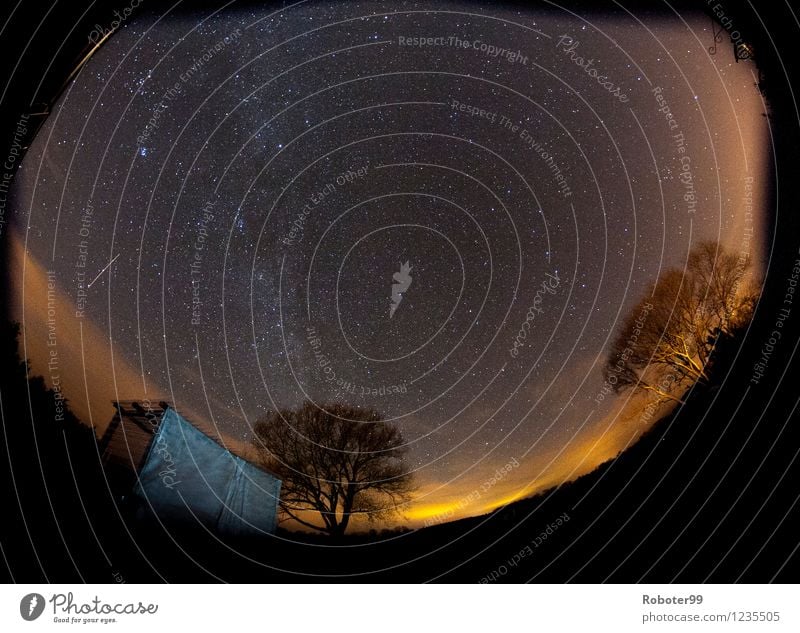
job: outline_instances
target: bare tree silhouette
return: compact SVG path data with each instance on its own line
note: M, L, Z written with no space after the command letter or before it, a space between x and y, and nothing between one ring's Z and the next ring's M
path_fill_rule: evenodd
M605 382L617 392L630 388L645 390L657 395L660 400L670 400L682 403L681 395L686 386L693 383L707 384L714 350L721 338L731 336L736 330L751 320L759 292L748 278L751 262L748 256L727 251L715 241L704 241L691 250L685 269L671 269L664 272L624 321L615 338L603 371Z
M255 425L254 443L261 463L277 474L282 480L280 507L282 520L292 519L302 525L335 537L343 536L353 515L364 515L369 521L398 512L399 505L408 500L413 488L412 476L405 464L405 442L401 433L396 427L382 420L379 414L373 410L338 404L323 407L307 402L300 409L271 412ZM322 525L312 522L307 511L318 512Z

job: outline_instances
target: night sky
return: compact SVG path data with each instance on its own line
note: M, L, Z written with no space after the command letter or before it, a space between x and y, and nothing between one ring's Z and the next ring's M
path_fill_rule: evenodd
M166 398L197 424L229 442L247 442L253 422L270 408L339 401L374 408L401 427L410 445L409 462L421 487L406 516L412 524L443 512L471 515L586 471L615 454L647 427L638 415L642 400L597 402L601 365L617 324L664 267L680 266L693 242L709 238L761 255L766 121L752 61L735 63L728 43L711 56L711 21L703 15L633 15L620 8L602 15L496 8L474 3L302 2L284 7L132 17L94 56L66 91L31 147L15 182L15 306L34 371L59 380L76 413L102 431L112 414L112 399ZM482 490L499 467L506 474ZM47 365L56 349L56 370Z

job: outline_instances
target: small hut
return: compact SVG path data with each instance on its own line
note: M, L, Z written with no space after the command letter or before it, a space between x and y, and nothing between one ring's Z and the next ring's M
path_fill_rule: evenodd
M132 401L115 403L117 412L100 442L103 461L112 491L136 518L142 521L156 521L168 526L201 524L212 532L226 536L246 536L273 532L276 526L281 482L277 477L229 450L191 424L166 403L159 403L158 408Z

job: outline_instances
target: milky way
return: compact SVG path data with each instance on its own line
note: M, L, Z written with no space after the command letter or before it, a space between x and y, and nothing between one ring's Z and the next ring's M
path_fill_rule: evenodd
M373 408L403 428L420 488L417 507L441 508L479 487L496 469L515 464L501 482L459 511L472 514L543 483L562 480L614 454L644 428L609 423L616 402L598 401L601 363L616 325L664 267L681 266L692 243L707 237L759 254L760 216L744 214L746 194L759 212L765 185L763 108L750 62L736 63L727 49L709 55L710 23L701 15L548 12L493 8L471 3L300 3L292 6L202 13L154 14L131 18L101 47L72 83L32 145L17 179L15 233L29 254L28 269L52 270L63 305L59 325L64 332L93 331L109 358L64 353L72 407L102 427L110 400L164 396L194 420L230 438L247 442L252 422L270 408L342 401ZM35 335L33 307L24 315L34 367L46 374ZM106 384L83 380L83 362L106 375L126 375ZM38 300L30 288L24 302Z

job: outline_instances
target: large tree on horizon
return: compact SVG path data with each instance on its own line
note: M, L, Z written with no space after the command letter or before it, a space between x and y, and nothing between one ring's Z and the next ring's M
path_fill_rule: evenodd
M270 412L254 426L254 444L260 462L282 479L280 502L281 520L293 520L304 526L335 537L344 535L352 516L361 515L371 520L397 512L413 490L412 476L405 463L406 443L399 429L381 418L377 411L341 404L322 406L307 402L301 407ZM319 514L318 523L308 516L310 512Z
M624 320L612 344L603 372L605 382L617 392L632 388L655 393L659 399L682 403L682 389L693 383L707 384L715 347L722 338L733 335L736 330L750 321L758 296L747 276L752 263L749 257L728 251L714 241L703 241L691 250L684 269L671 269L664 272Z

